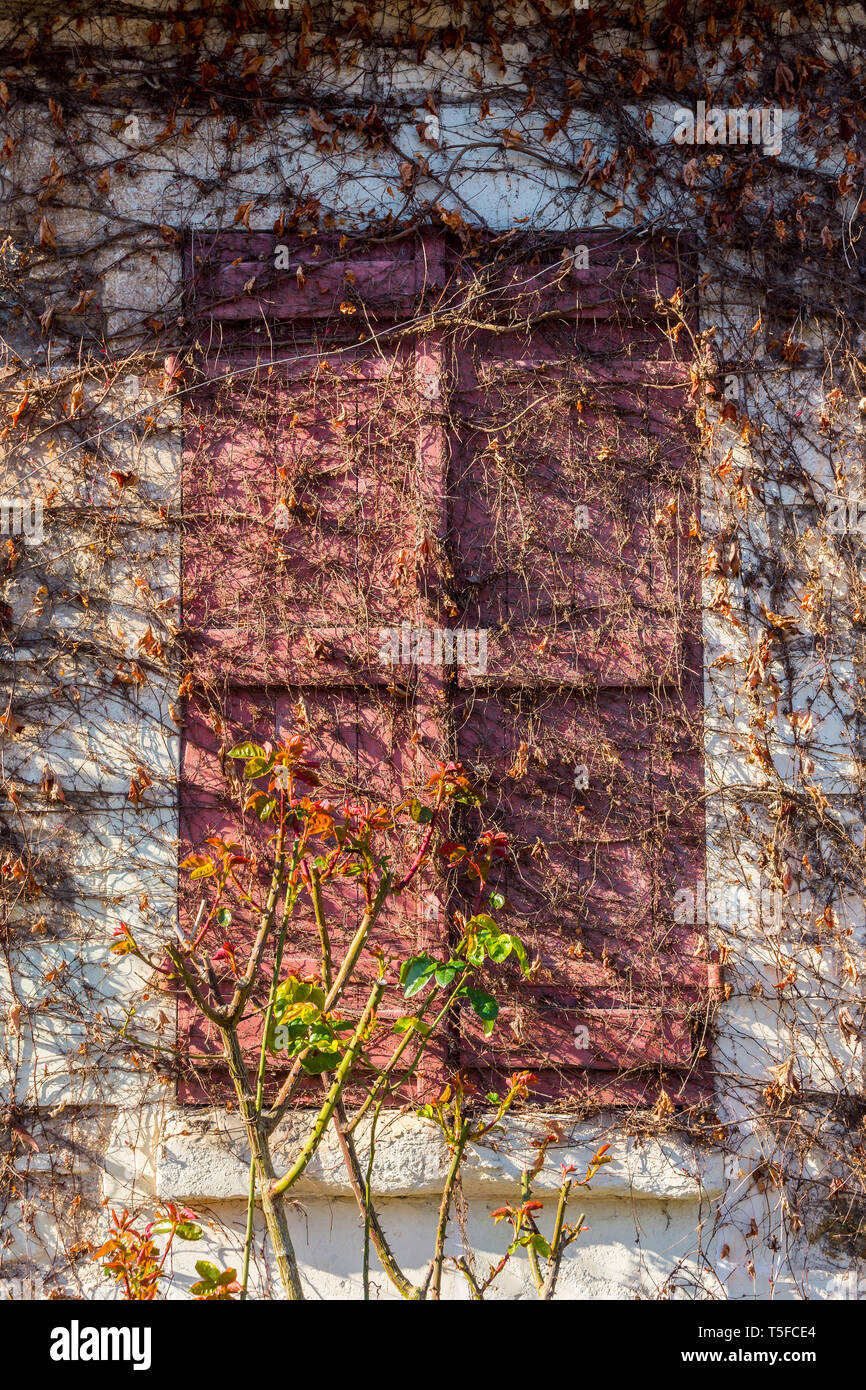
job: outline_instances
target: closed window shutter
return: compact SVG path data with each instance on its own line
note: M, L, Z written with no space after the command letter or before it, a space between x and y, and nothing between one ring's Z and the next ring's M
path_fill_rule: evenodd
M670 255L592 244L589 270L571 269L554 246L481 283L429 232L383 250L285 238L291 268L274 270L276 237L228 235L190 240L187 267L190 300L212 385L188 425L184 472L184 611L195 649L195 687L183 743L181 834L189 845L228 819L220 798L221 756L242 730L268 737L301 721L348 800L378 801L429 774L434 758L458 757L485 789L484 825L508 832L513 851L503 870L511 928L523 936L539 967L529 983L498 972L494 987L504 1012L490 1039L470 1014L427 1062L421 1085L435 1084L448 1060L474 1072L488 1089L517 1067L535 1071L537 1096L610 1102L655 1099L662 1085L675 1101L691 1103L706 1089L690 1023L707 973L693 928L674 920L674 893L702 876L701 761L696 735L701 690L696 558L685 537L697 490L684 437L687 388L654 305L675 293L682 273ZM446 948L448 913L478 906L433 870L382 921L376 944L399 955ZM467 631L466 660L455 668L434 660L384 666L379 652L383 631L412 643L434 630ZM387 331L436 300L469 305L453 331L401 337ZM316 968L318 940L311 922L301 921L288 946L291 969ZM216 1044L182 1003L180 1024L199 1058ZM358 906L345 890L330 906L349 932ZM199 1099L206 1065L181 1093ZM187 916L198 905L185 884Z
M460 1061L481 1073L485 1088L512 1069L526 1066L536 1072L535 1096L597 1102L653 1103L663 1088L673 1103L694 1103L707 1093L693 1022L707 978L703 944L691 924L676 922L676 891L703 876L700 727L701 679L697 549L686 533L698 505L686 414L688 384L653 305L675 293L682 271L665 253L597 242L589 247L590 269L564 274L558 246L512 268L490 295L487 317L497 317L496 329L456 339L454 356L456 430L451 461L452 535L463 623L489 630L486 674L459 673L455 713L456 754L479 771L489 813L513 843L505 877L512 923L540 964L531 983L516 978L496 1031L488 1039L471 1012L463 1016Z
M391 251L341 255L336 239L318 246L289 237L291 270L274 269L276 236L192 238L187 261L190 308L203 348L204 385L186 422L184 474L184 617L194 653L194 694L190 697L182 755L181 810L182 850L198 847L209 833L235 823L223 791L227 749L250 730L262 741L284 731L309 733L330 798L356 805L396 803L407 786L424 785L442 741L442 684L427 670L413 676L381 661L382 634L427 622L423 537L441 527L442 483L437 430L428 428L428 390L434 348L420 340L355 347L360 331L413 316L430 279L430 258L420 237ZM381 912L372 946L401 959L421 949L444 950L445 919L439 902L419 882ZM195 1064L180 1090L183 1098L195 1100L225 1091L216 1032L182 1001L178 1021ZM331 881L324 894L335 960L354 933L361 913L360 894L352 879ZM321 964L314 921L300 914L287 942L284 969L308 973ZM340 1005L351 1015L378 967L368 953ZM435 1043L422 1063L419 1085L442 1076L443 1046ZM181 876L182 910L188 923L198 911L197 885ZM252 1050L259 1038L255 1014L245 1024L242 1039ZM382 1061L394 1046L385 1029L377 1054Z

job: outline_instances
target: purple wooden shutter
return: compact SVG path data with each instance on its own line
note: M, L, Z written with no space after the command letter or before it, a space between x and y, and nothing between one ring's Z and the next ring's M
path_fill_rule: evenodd
M223 755L245 729L265 737L306 728L323 761L323 776L350 804L394 801L403 787L425 781L441 744L442 692L434 671L405 679L379 661L380 631L425 619L423 536L441 527L442 485L438 427L430 422L426 392L433 348L421 340L356 348L359 329L413 315L430 277L431 257L420 238L380 252L341 254L336 238L314 245L290 237L291 271L274 270L276 236L222 236L189 242L187 267L191 299L209 381L188 414L184 468L184 617L192 635L196 677L182 753L181 828L184 851L233 821L221 797ZM445 917L423 881L382 912L373 945L402 958L420 948L442 948ZM357 927L360 894L345 878L327 890L335 956ZM289 941L284 968L307 972L318 966L318 939L312 920L300 920ZM181 1001L180 1026L198 1057L219 1053L214 1031ZM342 1004L351 1013L376 965L368 955ZM421 1068L421 1085L441 1075L442 1047L436 1045ZM200 1061L182 1094L197 1100L207 1066ZM197 910L196 884L182 881L186 920ZM250 1046L258 1034L252 1018L245 1030ZM221 708L228 708L227 728L219 727ZM385 1035L379 1050L386 1057L392 1045ZM220 1085L219 1066L205 1079Z
M706 1095L705 1067L696 1055L690 1018L706 983L706 961L696 929L675 919L676 892L703 877L702 759L699 745L701 680L697 547L686 536L698 496L688 441L686 373L676 363L653 309L657 295L673 297L681 275L672 258L617 241L608 250L599 239L590 244L590 269L564 274L558 246L509 271L488 301L498 329L457 339L454 356L454 413L459 422L452 450L452 528L460 622L489 631L487 673L459 672L455 712L457 755L481 770L492 824L513 839L506 888L516 922L540 967L532 983L514 976L508 1005L489 1039L470 1010L464 1016L459 1054L487 1088L512 1069L528 1067L536 1073L535 1095L602 1102L655 1101L662 1086L674 1103L692 1103ZM552 316L529 332L523 326L532 311Z
M434 758L456 756L473 768L487 790L484 824L508 832L515 849L505 871L513 925L540 962L532 983L506 977L503 1017L489 1040L469 1013L451 1042L451 1061L475 1071L488 1089L514 1068L534 1070L537 1095L613 1102L655 1099L662 1085L674 1101L692 1103L706 1093L705 1067L696 1059L689 1019L707 978L696 931L674 920L674 893L703 876L702 765L695 727L702 695L696 553L685 532L697 503L685 414L687 382L654 311L657 296L672 297L682 276L671 254L590 238L590 270L569 270L556 245L503 274L453 333L351 347L359 332L407 320L447 282L452 297L471 276L431 233L384 250L286 238L292 270L273 271L275 237L235 234L190 242L187 279L213 389L201 421L190 418L184 474L186 622L195 633L197 685L183 747L182 834L191 842L219 821L217 759L236 731L256 725L263 734L306 718L351 798L426 777ZM376 660L378 631L402 625L486 632L486 663L385 668ZM443 946L447 929L443 887L428 873L408 908L391 909L378 938L385 947ZM312 926L301 924L290 954L294 969L315 965ZM228 698L232 732L208 728L206 690L215 709ZM181 1004L192 1046L214 1047ZM276 534L272 517L281 504L289 508L289 529ZM441 1076L442 1052L432 1057L423 1081ZM574 786L579 766L589 771L586 790ZM579 507L587 507L590 528L577 530ZM350 925L353 903L335 903Z

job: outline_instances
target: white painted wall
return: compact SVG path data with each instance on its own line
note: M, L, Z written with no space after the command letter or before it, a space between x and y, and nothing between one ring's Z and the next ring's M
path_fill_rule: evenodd
M656 1296L662 1292L705 1297L858 1297L858 1270L790 1233L785 1196L771 1186L762 1192L750 1175L772 1152L765 1129L751 1118L771 1068L793 1056L802 1086L816 1076L826 1088L861 1090L862 1048L841 1035L832 1009L816 1034L814 1022L772 987L774 961L797 926L787 923L776 942L758 925L728 924L734 995L721 1009L715 1046L721 1120L736 1126L734 1159L663 1133L643 1141L609 1115L580 1123L563 1116L562 1157L583 1165L600 1142L610 1142L615 1159L584 1199L589 1231L567 1257L560 1288L566 1298ZM198 1246L179 1262L178 1294L190 1282L191 1261L205 1254L237 1261L247 1177L243 1143L229 1116L176 1109L167 1089L139 1070L107 1060L93 1073L68 1001L41 1015L32 1039L6 1028L2 1039L22 1103L38 1102L61 1130L75 1104L94 1108L68 1121L70 1150L21 1156L22 1190L4 1259L42 1263L54 1237L51 1217L37 1199L52 1170L115 1205L149 1206L158 1198L187 1201L206 1215L208 1251ZM82 655L64 672L82 691L77 713L50 709L37 738L17 744L5 769L23 784L39 780L43 753L62 783L101 786L106 809L86 830L66 811L39 825L40 842L72 856L77 938L90 960L88 980L117 1014L126 972L105 967L102 895L133 927L174 914L176 821L171 809L132 811L124 791L139 761L147 764L169 808L180 748L170 681L142 692L135 726L96 674L96 660ZM435 172L457 165L451 205L497 229L520 220L568 232L591 225L633 231L627 212L608 218L609 202L561 172L548 173L528 154L484 145L483 130L516 122L494 94L482 125L471 58L443 55L434 42L425 68L400 62L385 80L371 51L338 74L326 63L316 81L322 94L372 102L396 93L419 106L399 136L405 152L426 155ZM299 155L291 150L306 121L289 109L260 142L236 148L232 175L223 183L215 156L230 117L205 118L193 134L131 155L105 123L93 139L128 162L127 173L112 176L111 203L116 216L150 209L171 228L231 226L236 207L278 181L321 195L342 227L395 207L395 159L344 147L337 161L306 143ZM429 1253L444 1155L441 1141L424 1121L391 1116L378 1140L376 1172L385 1196L382 1220L410 1274L419 1276ZM325 1149L305 1175L291 1219L311 1297L358 1297L362 1242L358 1214L332 1150ZM180 254L160 237L130 233L121 259L112 250L103 283L119 360L126 327L147 310L161 317L181 288ZM142 443L127 412L155 401L154 385L137 369L138 386L103 399L99 419L122 439L125 464L144 479L153 502L177 505L181 440L176 407L162 408L161 429ZM474 1154L466 1175L469 1223L482 1267L504 1250L507 1231L488 1220L490 1211L518 1194L520 1156L549 1118L538 1114L515 1123L498 1151ZM132 659L148 622L133 576L166 598L179 592L178 543L170 531L143 530L113 561L114 622ZM732 648L730 630L709 613L705 623L707 782L710 788L756 776L731 739L742 669L713 663ZM751 351L746 334L760 307L739 294L736 265L721 283L715 274L704 290L702 328L714 321L727 358ZM828 793L845 792L860 776L849 728L828 710L813 739L817 777ZM760 866L732 867L733 830L708 804L708 901L718 900L743 873L758 905ZM44 982L73 946L35 933L15 985L30 1002L58 993ZM23 125L11 172L34 187L49 167L54 135L35 111ZM83 245L103 214L59 207L51 212L59 246ZM80 486L79 465L33 450L31 463L73 501ZM485 69L485 82L498 90L511 86L530 57L530 32L505 48L505 73ZM860 993L838 959L814 956L809 966L856 1009ZM439 102L439 147L421 144L414 126L424 95L432 88ZM795 498L758 498L751 517L754 547L767 546L766 506L788 506ZM612 140L604 113L573 117L602 151ZM50 622L86 635L87 615L57 606ZM251 225L268 230L280 210L278 198L257 204ZM853 953L864 946L862 901L850 901ZM821 382L805 370L789 383L807 399L821 396ZM525 1297L531 1293L524 1273L503 1278L501 1297ZM79 1265L80 1287L101 1293L92 1266ZM136 112L144 141L160 124L144 110ZM22 616L35 599L24 585L13 600ZM829 467L819 442L810 461L817 476ZM805 664L795 677L805 694L816 674ZM712 485L706 479L704 525L713 521ZM646 223L665 216L665 207L650 201ZM190 174L215 185L191 195ZM829 581L833 558L818 554L815 560ZM393 1293L379 1272L373 1274L380 1297ZM53 528L47 542L63 552L64 536ZM656 136L665 139L666 113L657 111ZM268 1274L257 1259L257 1288L265 1289ZM745 357L745 389L758 389ZM789 130L784 158L798 154ZM48 269L45 302L56 294ZM817 903L803 903L803 916L816 915ZM849 9L852 22L864 22L858 5ZM532 131L532 112L517 123ZM747 463L749 448L731 443Z

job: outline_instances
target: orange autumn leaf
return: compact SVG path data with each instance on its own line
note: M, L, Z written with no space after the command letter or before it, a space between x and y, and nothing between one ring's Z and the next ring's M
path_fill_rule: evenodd
M19 420L29 401L29 392L25 392L24 396L20 400L15 408L10 413L10 418L13 426L17 427Z
M83 313L87 306L94 297L96 292L94 289L87 290L81 289L78 299L70 312L74 314Z

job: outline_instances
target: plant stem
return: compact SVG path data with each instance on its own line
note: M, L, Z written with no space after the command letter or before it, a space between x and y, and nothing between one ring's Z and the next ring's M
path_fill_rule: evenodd
M255 1113L259 1124L263 1106L264 1082L267 1059L267 1041L271 1022L289 921L297 900L297 892L294 882L294 878L300 854L300 842L297 838L294 843L286 896L280 930L277 940L267 1007L265 1012L258 1067L255 1103ZM256 1181L256 1164L251 1156L243 1254L241 1302L247 1299L249 1270L253 1237Z
M438 817L440 812L443 793L443 789L440 785L436 806L429 823L427 831L417 852L405 876L395 888L396 893L402 892L409 884L421 865L427 853L435 831Z
M530 1244L527 1251L532 1276L538 1293L542 1293L544 1283L538 1260L538 1254ZM529 1171L524 1170L521 1179L521 1200L524 1205L531 1199L531 1183Z
M385 987L384 980L377 980L373 986L367 1004L339 1066L334 1073L334 1079L324 1103L318 1115L308 1138L294 1164L282 1178L272 1183L269 1194L273 1197L278 1197L292 1186L302 1174L318 1148L333 1114L343 1088L361 1049L367 1030L375 1015Z
M378 1106L371 1124L368 1155L363 1194L364 1200L364 1222L362 1272L362 1278L365 1301L369 1301L370 1240L371 1236L371 1193L372 1177L375 1155L375 1131L379 1113Z
M333 1123L351 1185L380 1262L386 1274L401 1296L410 1301L423 1299L423 1291L406 1278L399 1267L380 1224L377 1213L370 1200L370 1169L365 1180L352 1136L346 1130L346 1114L342 1099L337 1104L333 1119Z
M332 985L332 962L330 940L323 906L320 871L316 865L311 865L310 872L311 894L315 918L320 938L322 961L322 975L325 991L329 991Z
M454 1143L451 1161L444 1185L437 1224L431 1295L432 1301L439 1301L441 1297L441 1287L444 1258L444 1248L450 1211L454 1189L459 1173L465 1148L469 1135L469 1124L462 1122Z
M464 1275L470 1288L472 1301L482 1301L483 1297L482 1291L471 1271L465 1257L462 1256L454 1260L455 1267Z
M370 932L381 910L390 887L391 875L387 871L383 876L372 905L366 911L345 956L342 966L328 993L322 1012L327 1013L336 1005L353 971ZM273 1105L265 1117L269 1133L275 1128L290 1102L301 1073L302 1054L295 1062Z
M246 1301L248 1293L249 1270L253 1237L255 1199L256 1185L256 1170L254 1158L250 1158L246 1222L243 1249L243 1256L240 1301Z
M255 1173L261 1189L263 1211L282 1284L288 1300L304 1300L300 1276L281 1196L270 1190L276 1175L271 1156L268 1138L256 1109L236 1029L230 1026L221 1030L225 1055L243 1119L247 1128Z
M551 1254L548 1263L548 1271L541 1294L541 1298L546 1301L552 1299L565 1246L562 1241L562 1232L567 1201L571 1186L571 1180L565 1180L560 1188L559 1197L552 1238L550 1244Z
M566 1248L576 1237L572 1236L560 1242L553 1256L553 1265L549 1273L542 1296L546 1301L553 1298L563 1255ZM582 1212L576 1223L576 1230L580 1232L586 1213Z

